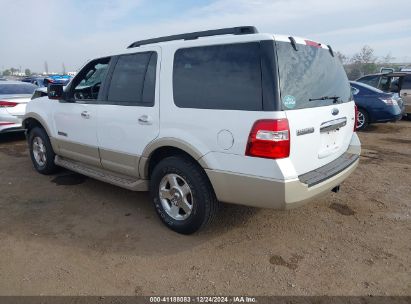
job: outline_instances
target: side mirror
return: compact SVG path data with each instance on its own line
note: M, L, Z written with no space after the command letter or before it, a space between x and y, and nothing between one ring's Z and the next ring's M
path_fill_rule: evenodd
M57 100L62 99L64 91L62 85L54 84L49 84L47 88L47 94L49 99L53 99Z

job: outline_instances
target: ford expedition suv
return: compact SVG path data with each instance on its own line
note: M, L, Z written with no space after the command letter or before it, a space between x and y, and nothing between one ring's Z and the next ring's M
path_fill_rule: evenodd
M286 209L294 207L332 190L337 191L341 183L353 172L359 161L360 143L355 131L356 113L348 80L341 64L330 46L300 38L258 33L254 27L235 27L149 39L135 42L121 53L92 60L85 65L66 88L51 84L48 89L48 97L35 98L29 103L24 121L33 165L41 174L51 174L60 166L97 179L135 191L150 191L152 200L160 219L172 230L186 234L193 233L211 221L218 210L220 202L232 203L264 208Z

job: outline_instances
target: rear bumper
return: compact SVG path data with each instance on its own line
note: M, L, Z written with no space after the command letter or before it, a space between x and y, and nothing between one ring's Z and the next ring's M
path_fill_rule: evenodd
M331 171L329 175L324 179L317 179L315 183L309 183L306 178L304 182L298 178L296 179L283 181L232 173L206 169L206 172L214 188L217 198L223 202L232 203L262 208L289 209L299 206L317 197L328 193L335 187L341 184L355 169L359 163L360 147L360 143L356 134L354 134L350 147L342 157L351 157L351 161L346 163L346 167L338 167L338 158L335 162L335 167L327 165L326 169ZM315 173L324 174L325 171L319 172L314 171L321 171L321 167L304 175L315 174Z
M374 123L385 122L392 122L397 121L401 119L403 115L403 110L396 106L387 106L386 108L382 109L380 109L377 111L372 112L372 118L370 122Z

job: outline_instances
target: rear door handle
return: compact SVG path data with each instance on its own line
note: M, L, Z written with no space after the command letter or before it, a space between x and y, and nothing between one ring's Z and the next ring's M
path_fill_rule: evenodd
M89 115L88 111L84 111L81 113L81 117L87 119L91 118L90 117L90 113Z
M146 125L150 125L152 124L152 120L150 116L146 115L143 115L138 118L138 120L139 124Z

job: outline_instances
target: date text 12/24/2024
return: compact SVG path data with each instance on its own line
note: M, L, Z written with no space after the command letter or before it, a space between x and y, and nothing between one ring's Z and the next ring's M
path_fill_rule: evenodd
M255 303L257 302L255 297L251 297L235 296L231 297L221 296L197 296L193 297L185 296L180 297L176 296L169 297L167 296L158 296L156 297L150 297L150 303Z

